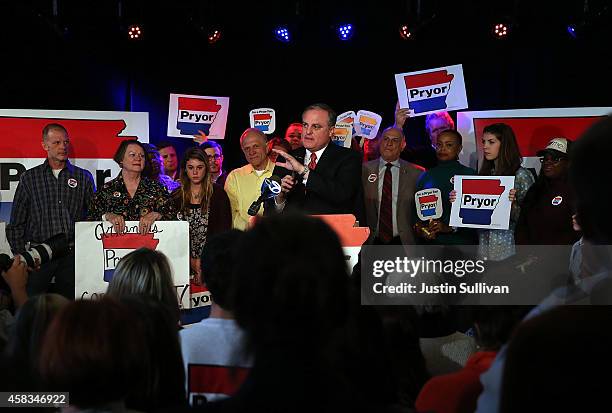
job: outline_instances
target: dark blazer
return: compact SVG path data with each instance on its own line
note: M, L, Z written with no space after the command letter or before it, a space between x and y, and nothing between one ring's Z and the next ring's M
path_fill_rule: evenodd
M397 205L395 207L396 217L399 237L404 245L411 245L415 244L415 239L413 229L413 217L415 213L415 201L414 197L417 181L423 170L422 168L413 164L400 159L400 167ZM370 241L377 234L378 218L378 214L380 203L378 188L379 183L378 180L380 163L378 158L363 165L362 179L365 195L365 199L366 219L371 231ZM376 180L368 179L371 174L376 175Z
M363 191L361 183L361 155L356 151L342 147L330 142L317 163L316 169L309 171L306 187L300 181L288 195L283 212L300 211L309 214L353 214L360 221L360 225L365 225L365 218L363 202ZM302 163L306 163L309 161L304 159L306 151L303 147L289 153ZM272 174L282 178L287 175L291 175L291 171L276 165ZM266 215L275 211L273 198L265 203Z

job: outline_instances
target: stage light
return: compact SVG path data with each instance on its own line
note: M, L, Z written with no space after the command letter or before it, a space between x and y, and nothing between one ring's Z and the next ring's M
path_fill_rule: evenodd
M401 25L399 28L400 37L404 40L409 40L412 36L412 34L408 26L408 25L403 24L405 25Z
M289 31L287 27L282 26L277 28L274 31L276 39L280 41L285 43L289 43L290 41L290 35Z
M222 35L220 29L216 28L217 29L213 29L209 32L207 37L209 44L214 44L216 43L221 39Z
M509 36L510 30L509 25L505 23L496 23L493 27L492 33L495 38L502 39L507 38L508 34Z
M139 40L142 36L142 30L140 26L138 25L130 25L128 29L128 35L131 40Z
M353 36L354 32L354 27L350 24L343 24L339 26L338 27L337 32L340 40L344 41L348 40Z
M571 38L576 39L578 36L577 30L577 26L574 24L569 24L567 27L567 32Z

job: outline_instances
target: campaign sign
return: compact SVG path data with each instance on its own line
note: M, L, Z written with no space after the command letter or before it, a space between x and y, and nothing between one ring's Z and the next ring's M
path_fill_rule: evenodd
M336 123L334 130L334 134L332 138L332 142L336 143L338 146L342 146L347 148L351 148L352 138L352 125L349 123Z
M458 176L454 180L454 189L457 193L455 202L452 203L450 222L450 226L492 229L508 229L511 209L511 203L509 199L509 192L514 186L514 176Z
M250 124L251 128L255 128L259 130L265 134L270 134L274 133L275 129L275 110L268 108L262 108L260 109L255 109L251 110L249 114L250 118Z
M189 266L189 230L188 223L183 221L159 221L153 224L149 233L143 235L138 232L138 221L126 221L124 234L117 234L112 224L105 221L101 222L76 222L75 227L75 298L80 299L91 299L99 298L106 293L107 288L121 259L132 251L143 247L159 251L165 254L170 264L178 301L182 309L190 309Z
M357 112L356 122L354 123L354 127L357 135L362 136L368 139L375 139L377 135L379 129L382 122L382 117L376 113L364 110L361 110Z
M443 213L442 197L441 192L438 188L427 189L421 190L415 193L415 202L417 214L422 221L426 221L432 219L439 219Z
M70 142L68 154L71 163L91 172L97 188L102 187L105 182L115 177L120 172L120 167L113 159L114 154L122 140L137 139L142 142L148 142L149 135L148 120L148 113L140 112L88 111L11 109L0 109L0 186L0 220L9 221L14 196L21 174L27 170L42 164L48 156L42 145L42 130L48 123L59 123L67 129ZM72 189L82 183L72 179L68 184Z
M170 94L167 136L193 139L193 135L199 135L200 131L206 135L209 139L224 139L229 108L229 97L222 97Z
M355 135L356 133L355 125L355 121L357 117L356 113L353 111L347 111L337 116L336 123L347 123L351 125L352 131L352 135Z
M400 108L409 108L413 110L415 116L426 115L430 113L463 109L468 108L462 65L454 65L445 67L420 71L396 74L395 78Z

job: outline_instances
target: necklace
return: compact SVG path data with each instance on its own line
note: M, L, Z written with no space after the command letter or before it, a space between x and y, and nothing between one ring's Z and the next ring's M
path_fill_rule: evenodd
M202 197L201 193L198 192L198 193L191 192L191 196L193 201L198 202L200 202Z

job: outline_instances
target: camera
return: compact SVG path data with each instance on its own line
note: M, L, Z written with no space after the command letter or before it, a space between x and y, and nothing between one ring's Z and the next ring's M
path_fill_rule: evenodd
M66 255L69 249L69 243L66 234L62 233L53 236L42 243L31 247L21 254L20 255L28 267L33 268L37 267L36 259L38 261L38 265L43 265L55 258L59 258ZM14 259L5 254L0 254L0 271L5 272L12 266Z

